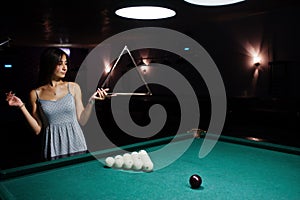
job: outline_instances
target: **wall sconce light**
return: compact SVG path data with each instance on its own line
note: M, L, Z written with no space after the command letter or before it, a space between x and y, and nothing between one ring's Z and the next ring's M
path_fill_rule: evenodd
M147 70L149 66L143 65L141 66L141 70L144 74L147 73Z
M105 73L109 73L111 69L111 67L109 66L105 66Z
M254 56L253 59L254 66L259 67L261 63L261 57L258 56Z
M150 64L151 60L152 59L146 58L142 58L142 62L147 66Z

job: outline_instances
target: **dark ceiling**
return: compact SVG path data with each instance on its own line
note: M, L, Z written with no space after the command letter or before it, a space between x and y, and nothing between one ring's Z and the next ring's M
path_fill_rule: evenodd
M220 7L209 7L197 6L187 3L182 0L176 0L160 1L156 0L148 1L105 0L67 1L48 0L32 1L34 0L22 1L15 1L11 0L6 2L7 5L2 7L0 15L0 43L7 41L10 37L9 45L20 46L47 46L64 44L65 46L76 47L80 47L95 46L105 39L115 34L132 28L153 26L160 27L169 28L183 32L192 33L194 27L202 23L221 23L225 21L238 20L247 17L269 14L268 13L280 11L281 9L299 7L299 1L295 0L247 0L241 3ZM161 5L173 9L177 12L176 16L171 18L158 20L132 20L119 17L114 14L115 9L132 4L139 5Z

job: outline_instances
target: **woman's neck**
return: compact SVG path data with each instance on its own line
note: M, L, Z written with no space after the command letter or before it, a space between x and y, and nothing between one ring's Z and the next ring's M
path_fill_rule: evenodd
M60 80L51 80L50 85L51 87L55 87L62 83L64 81Z

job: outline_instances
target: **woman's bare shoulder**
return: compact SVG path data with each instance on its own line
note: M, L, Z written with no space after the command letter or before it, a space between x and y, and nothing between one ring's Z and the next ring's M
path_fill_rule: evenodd
M35 94L38 94L44 90L45 90L45 86L39 86L39 87L32 89L30 92L31 96L33 94L37 95Z
M71 86L76 87L74 86L78 87L80 85L78 83L70 81L71 82L66 82L66 84L69 84Z
M81 89L78 83L74 82L68 82L70 90L70 91L73 95L77 95L76 94L81 92Z
M80 89L80 87L78 83L74 82L67 82L68 85L69 83L69 87L74 90Z
M39 95L41 89L39 88L35 88L37 89L32 89L29 94L30 99L34 101L36 100L38 95Z

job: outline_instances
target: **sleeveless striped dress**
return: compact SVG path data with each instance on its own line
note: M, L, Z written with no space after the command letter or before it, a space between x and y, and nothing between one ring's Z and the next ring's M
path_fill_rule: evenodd
M43 155L44 159L49 160L70 156L76 154L84 153L87 151L87 147L83 132L77 119L76 113L75 102L74 98L69 89L69 84L68 86L68 92L65 96L60 99L54 101L52 100L43 100L38 97L38 93L36 92L37 96L37 100L39 104L44 127L44 134Z

